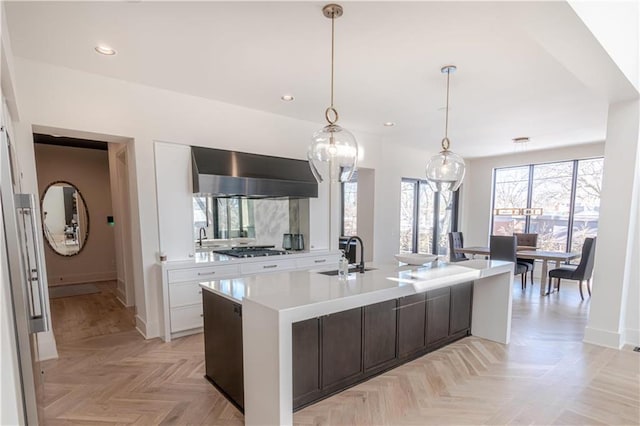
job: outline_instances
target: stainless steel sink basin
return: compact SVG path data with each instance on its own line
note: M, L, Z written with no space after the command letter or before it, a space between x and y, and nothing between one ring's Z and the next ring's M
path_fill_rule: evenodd
M317 273L329 276L337 276L338 274L338 269L334 270L319 272ZM352 267L348 269L349 273L359 272L359 269L355 267ZM368 271L374 270L377 268L365 268L365 272Z

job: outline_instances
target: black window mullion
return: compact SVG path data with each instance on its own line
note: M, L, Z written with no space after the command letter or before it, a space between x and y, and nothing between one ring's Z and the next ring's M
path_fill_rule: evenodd
M494 234L493 233L495 218L495 213L494 215L495 210L496 196L496 181L497 169L494 168L492 174L493 174L492 181L492 203L491 216L490 231L490 235Z
M577 188L578 162L578 160L573 160L573 168L571 190L570 197L570 207L567 228L567 236L566 251L570 252L572 244L572 239L574 218L575 206L576 200L575 199Z
M413 226L412 251L416 254L418 251L419 219L419 192L420 188L418 180L414 180L413 184L414 186L414 205L413 222Z
M219 234L219 225L220 219L219 215L218 200L215 198L212 199L213 207L213 232L214 238L221 238Z
M239 236L242 236L243 226L243 201L240 197L238 200L238 211L239 221L238 219L239 228L238 232Z
M527 204L526 208L532 208L532 200L533 184L534 168L534 164L530 165L529 164L528 187L527 200ZM526 214L525 219L525 226L524 233L530 233L531 216Z
M459 193L460 195L459 189L453 193L451 204L451 210L452 208L451 217L451 232L458 232L458 219L459 219L458 215ZM492 217L492 223L493 221L493 215ZM490 225L493 226L493 223Z
M436 245L438 238L440 230L439 221L439 217L440 201L439 192L434 192L434 200L433 198L434 211L432 219L433 226L432 239L432 254L437 254Z
M341 236L345 235L344 221L345 211L345 183L343 182L340 184L341 188L341 218Z

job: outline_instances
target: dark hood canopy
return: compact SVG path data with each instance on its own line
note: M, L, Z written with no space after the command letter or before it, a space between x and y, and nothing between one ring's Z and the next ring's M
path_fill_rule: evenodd
M199 147L192 147L192 163L193 193L210 194L217 197L276 198L316 198L318 194L318 185L309 167L308 161L231 151Z

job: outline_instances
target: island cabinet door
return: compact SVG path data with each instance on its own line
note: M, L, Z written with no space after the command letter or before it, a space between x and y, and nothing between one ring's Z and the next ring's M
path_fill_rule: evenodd
M364 309L364 373L378 369L395 362L396 356L397 300L391 300L367 306Z
M426 345L425 340L425 325L426 321L425 302L425 293L421 293L404 297L398 299L398 356L402 358L423 351Z
M473 289L473 282L456 285L451 288L451 307L450 330L450 334L452 335L470 330L471 324L472 295Z
M292 346L293 388L293 406L294 410L318 398L321 392L320 379L320 322L318 318L314 318L292 324Z
M203 291L205 357L205 368L206 376L232 400L238 407L243 408L244 399L243 384L243 354L242 331L241 305L220 296L215 295L208 291Z
M323 390L338 388L355 382L361 376L363 369L362 362L363 358L362 331L362 308L358 308L327 315L322 317L321 322L322 386Z
M426 338L427 345L437 344L441 340L445 339L449 336L450 302L450 287L446 287L426 292L426 309L427 315Z

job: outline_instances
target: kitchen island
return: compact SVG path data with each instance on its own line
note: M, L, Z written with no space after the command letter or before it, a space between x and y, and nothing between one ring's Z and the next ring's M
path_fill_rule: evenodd
M244 407L246 424L291 424L293 410L327 396L468 334L504 343L509 342L511 315L511 285L513 273L512 263L486 260L472 260L453 264L441 263L423 267L401 266L390 264L368 265L374 269L363 274L351 273L346 279L322 274L317 271L296 271L252 276L235 279L200 282L205 291L205 349L211 340L208 333L208 315L207 299L228 302L239 314L234 326L241 338L233 343L238 357L242 354L243 389L232 388L237 404Z

